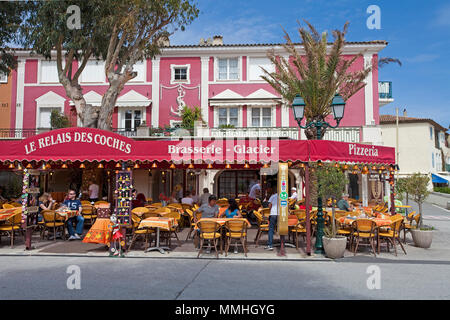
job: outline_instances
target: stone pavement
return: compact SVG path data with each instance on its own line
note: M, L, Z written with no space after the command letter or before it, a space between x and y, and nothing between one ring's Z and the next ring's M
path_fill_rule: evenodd
M386 248L382 246L380 255L375 258L368 246L360 246L356 256L347 250L342 261L350 261L360 259L383 259L402 262L415 261L450 261L450 211L438 207L430 204L424 204L424 223L435 227L432 246L428 249L424 249L415 247L410 234L407 234L407 242L405 246L407 253L406 256L398 245L397 248L398 253L396 257L393 251L387 252ZM0 248L0 255L25 256L31 255L35 256L72 256L95 257L109 257L105 246L94 244L85 244L80 241L54 241L42 240L36 235L33 240L34 250L25 251L22 237L17 240L17 245L10 249L7 238L3 237ZM227 256L219 254L219 260L290 260L294 261L299 260L326 261L331 260L320 254L306 255L304 241L300 239L300 249L286 247L286 256L282 257L277 255L277 249L268 252L263 249L267 240L267 233L263 235L257 248L253 241L256 232L255 228L248 231L248 257L244 256L242 248L239 247L239 252L235 254L232 245ZM157 252L144 252L142 244L138 242L131 251L126 253L126 258L149 258L196 259L198 251L195 250L191 239L186 242L187 228L178 234L182 246L177 246L177 241L173 238L171 251L164 254ZM214 249L210 254L203 253L200 259L215 259ZM413 206L413 210L417 209L415 205L410 202Z

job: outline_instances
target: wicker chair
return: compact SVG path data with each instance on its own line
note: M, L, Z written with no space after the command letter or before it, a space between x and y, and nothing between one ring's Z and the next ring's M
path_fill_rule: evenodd
M389 230L388 230L384 232L378 232L378 253L380 253L380 244L382 239L386 240L387 248L389 253L389 242L393 245L395 252L396 257L397 255L397 246L396 248L397 240L400 245L402 249L406 256L406 252L404 247L400 240L400 234L403 222L403 220L401 219L397 219L393 220L390 226Z
M410 232L412 228L413 229L416 229L418 225L420 218L420 213L416 214L416 211L412 211L406 218L405 220L406 220L402 226L403 232L403 242L406 243L406 232ZM415 223L415 224L412 223L416 222Z
M253 213L255 216L257 220L258 226L257 234L256 234L254 242L255 242L255 247L257 247L259 243L260 238L263 232L268 232L269 230L269 223L265 216L262 215L261 212L255 211Z
M155 232L152 228L147 228L139 229L140 222L142 221L144 217L137 214L132 211L131 217L133 222L132 227L132 239L130 245L127 250L131 250L131 249L133 245L139 237L144 237L145 242L145 246L144 251L148 248L152 241L150 240L149 242L150 235L154 233Z
M10 238L11 249L14 245L14 238L15 234L17 231L21 232L22 212L22 208L17 208L14 212L12 216L7 219L4 223L0 225L0 235L7 234Z
M162 235L164 239L164 237L167 239L169 248L171 244L172 235L174 235L177 241L179 246L181 246L181 243L179 239L177 234L178 230L178 226L180 222L181 218L181 216L179 212L175 210L172 210L172 211L164 215L165 218L173 218L175 219L177 223L176 225L171 227L170 230L161 230L160 232Z
M65 239L65 219L54 210L42 210L41 213L43 217L44 222L42 228L43 226L41 233L41 238L42 240L45 234L45 231L47 231L47 238L48 236L48 231L52 230L53 232L53 240L56 241L56 234L57 230L61 230L61 231L63 235L62 237L64 241Z
M218 258L218 254L217 245L219 241L220 243L221 235L220 231L221 227L220 224L215 221L205 220L201 221L200 220L197 224L198 227L200 232L199 236L200 240L200 249L198 253L197 258L198 258L203 251L204 240L205 241L206 240L210 241L213 240L214 247L216 255L217 260ZM222 252L222 246L220 244L221 250L221 254Z
M226 242L225 255L226 257L232 240L234 239L236 240L235 245L238 245L237 241L239 240L244 251L245 256L247 257L247 251L248 253L247 244L247 222L242 219L234 219L225 222L226 236Z
M87 205L82 204L82 215L85 220L88 220L90 225L92 226L95 221L97 217L97 215L93 206L90 203Z
M372 248L374 255L376 256L375 244L374 243L376 236L376 231L377 225L373 220L367 219L357 219L352 223L353 229L354 229L352 233L353 241L355 243L353 252L355 256L361 239L367 240Z

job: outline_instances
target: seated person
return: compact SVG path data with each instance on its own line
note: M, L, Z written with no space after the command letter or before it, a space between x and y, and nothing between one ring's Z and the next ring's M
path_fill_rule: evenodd
M82 210L82 205L80 200L76 198L76 192L73 190L69 190L68 195L68 200L65 200L63 204L67 206L71 210L77 210L77 215L67 220L67 227L69 235L70 235L69 240L81 240L81 236L83 232L84 223L84 219L81 214ZM73 225L74 222L76 222L76 229L74 232Z
M229 205L229 207L225 210L224 215L225 213L226 218L242 218L242 216L240 212L237 204L235 200L236 199L230 199L229 201L228 199Z
M188 204L192 206L194 204L194 200L191 195L190 191L186 191L186 193L185 197L181 199L181 203L184 204Z
M55 204L55 199L54 201L49 193L43 193L39 199L38 216L38 220L40 223L43 219L43 215L42 217L41 212L43 210L51 210L53 209Z
M340 199L337 203L338 208L341 210L347 211L351 211L353 210L353 206L349 204L348 200L349 196L348 194L343 194L342 199Z
M216 203L217 198L213 195L210 195L208 199L208 203L203 204L203 205L196 210L196 212L201 212L202 214L202 218L217 218L219 211L219 207ZM196 217L195 214L194 217Z

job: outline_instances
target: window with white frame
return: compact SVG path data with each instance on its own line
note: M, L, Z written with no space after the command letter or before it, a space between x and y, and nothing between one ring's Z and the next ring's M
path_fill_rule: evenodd
M190 65L171 65L171 83L190 83Z
M219 107L218 110L218 124L219 126L228 125L233 125L234 127L238 127L239 123L239 108L237 107Z
M251 110L251 126L254 127L271 127L272 125L272 108L270 107L252 107Z
M249 57L248 66L248 79L251 81L262 81L264 80L260 77L265 74L261 68L261 67L268 71L268 72L272 72L276 70L272 62L268 58L264 57Z
M87 83L101 83L105 82L105 78L104 63L103 61L93 60L89 60L86 64L86 65L80 77L80 82Z
M132 82L145 82L146 80L146 62L145 60L143 61L137 61L133 66L133 71L137 72L137 76L129 81Z
M43 83L59 83L59 81L57 67L56 61L52 60L53 61L41 60L40 63L40 82ZM65 66L65 61L63 61L63 69Z
M217 79L220 80L239 80L239 60L236 56L236 58L219 58L218 61L218 68Z
M119 108L121 117L121 129L125 130L126 131L135 131L136 129L141 123L145 118L145 108L139 108Z
M0 72L0 83L7 83L8 81L8 77L6 73Z

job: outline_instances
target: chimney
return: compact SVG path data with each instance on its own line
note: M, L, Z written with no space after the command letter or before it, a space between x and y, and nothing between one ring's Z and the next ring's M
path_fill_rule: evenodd
M170 41L168 36L162 35L158 40L158 45L162 47L169 47L170 45Z
M407 117L407 112L406 108L404 109L403 110L403 116L406 117Z
M215 35L213 38L213 42L212 44L216 46L219 45L223 45L223 36L219 35Z

